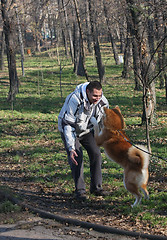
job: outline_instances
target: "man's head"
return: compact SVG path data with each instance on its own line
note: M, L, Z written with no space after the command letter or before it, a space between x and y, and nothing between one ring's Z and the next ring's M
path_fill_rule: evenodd
M99 101L102 96L102 86L100 82L97 81L94 81L90 82L87 86L86 91L89 102L92 104L92 103L95 104Z

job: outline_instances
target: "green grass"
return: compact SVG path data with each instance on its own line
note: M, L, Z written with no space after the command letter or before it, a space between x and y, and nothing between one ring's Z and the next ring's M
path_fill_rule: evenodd
M19 206L14 204L7 200L8 201L5 201L1 203L0 204L0 213L4 213L15 212L19 212L21 209Z
M73 72L73 68L71 62L63 57L62 62L64 65L61 78L62 84L62 99L59 85L60 80L59 68L56 55L49 59L47 52L30 57L26 56L25 63L25 77L21 77L21 70L18 63L18 71L21 85L20 90L13 104L13 112L11 104L6 101L7 94L9 90L8 74L6 68L0 80L0 160L3 164L11 166L17 165L19 169L27 180L37 183L41 183L48 187L52 187L60 191L72 192L74 188L73 182L65 151L57 127L58 114L61 108L65 98L78 84L85 81L84 77L77 77ZM142 205L134 209L130 209L130 205L134 202L134 198L124 189L123 182L123 170L115 163L108 160L102 148L103 162L102 166L103 178L103 186L111 191L111 196L106 197L106 203L105 208L109 211L117 213L126 216L130 213L131 219L136 219L147 222L153 226L159 225L163 225L167 223L166 214L166 202L167 198L166 177L167 166L166 161L152 157L150 163L150 181L148 185L150 196L150 200L142 200ZM103 92L108 99L111 107L119 104L127 126L126 131L133 143L146 143L145 126L140 126L142 110L142 92L138 91L134 91L134 83L133 78L125 79L121 78L122 65L118 66L114 65L113 59L108 52L108 56L104 55L103 60L106 65L106 80L103 86ZM167 107L165 103L165 90L159 90L157 87L157 125L150 127L150 133L151 145L153 154L167 158L166 136L167 128L166 122L167 118ZM86 64L90 79L98 79L97 70L94 66L91 56L88 56ZM84 151L85 167L85 179L88 191L90 178L89 171L89 162L86 154Z

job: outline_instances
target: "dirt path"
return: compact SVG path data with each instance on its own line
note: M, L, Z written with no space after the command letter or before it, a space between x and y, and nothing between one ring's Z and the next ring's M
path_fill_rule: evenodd
M1 224L0 227L0 239L3 240L32 240L38 239L53 240L78 240L82 239L93 240L135 240L136 238L125 236L106 233L102 233L95 231L92 229L85 229L80 227L74 226L65 225L55 221L33 216L33 215L27 213L27 217L25 214L26 219L17 222L13 224Z

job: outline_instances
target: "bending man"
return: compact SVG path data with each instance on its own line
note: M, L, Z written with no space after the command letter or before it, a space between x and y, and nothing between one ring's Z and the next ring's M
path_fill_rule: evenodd
M93 126L91 123L91 117L95 117L98 122L100 127L101 122L103 114L103 107L108 107L109 105L107 100L102 92L102 86L100 82L96 81L91 81L93 82L88 82L78 85L74 91L68 95L58 117L58 127L61 134L62 139L64 143L72 173L75 185L75 195L76 199L81 200L86 200L86 195L85 186L83 170L83 157L82 146L85 148L88 154L90 163L90 175L91 179L90 186L90 192L98 196L104 196L105 194L102 188L102 180L101 163L102 161L100 149L96 144L93 133Z

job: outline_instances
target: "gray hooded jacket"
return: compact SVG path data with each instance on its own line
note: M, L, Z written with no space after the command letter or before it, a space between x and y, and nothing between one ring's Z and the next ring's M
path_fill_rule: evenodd
M66 140L67 146L69 150L74 149L75 151L75 141L76 137L80 138L81 137L85 134L91 131L93 127L90 121L91 117L95 117L100 126L100 124L104 111L103 112L103 107L109 107L108 101L103 94L101 98L96 104L91 104L88 100L86 92L86 88L89 83L90 82L86 82L86 83L78 85L74 91L70 94L67 97L58 117L58 128L61 133L62 131L64 135Z

